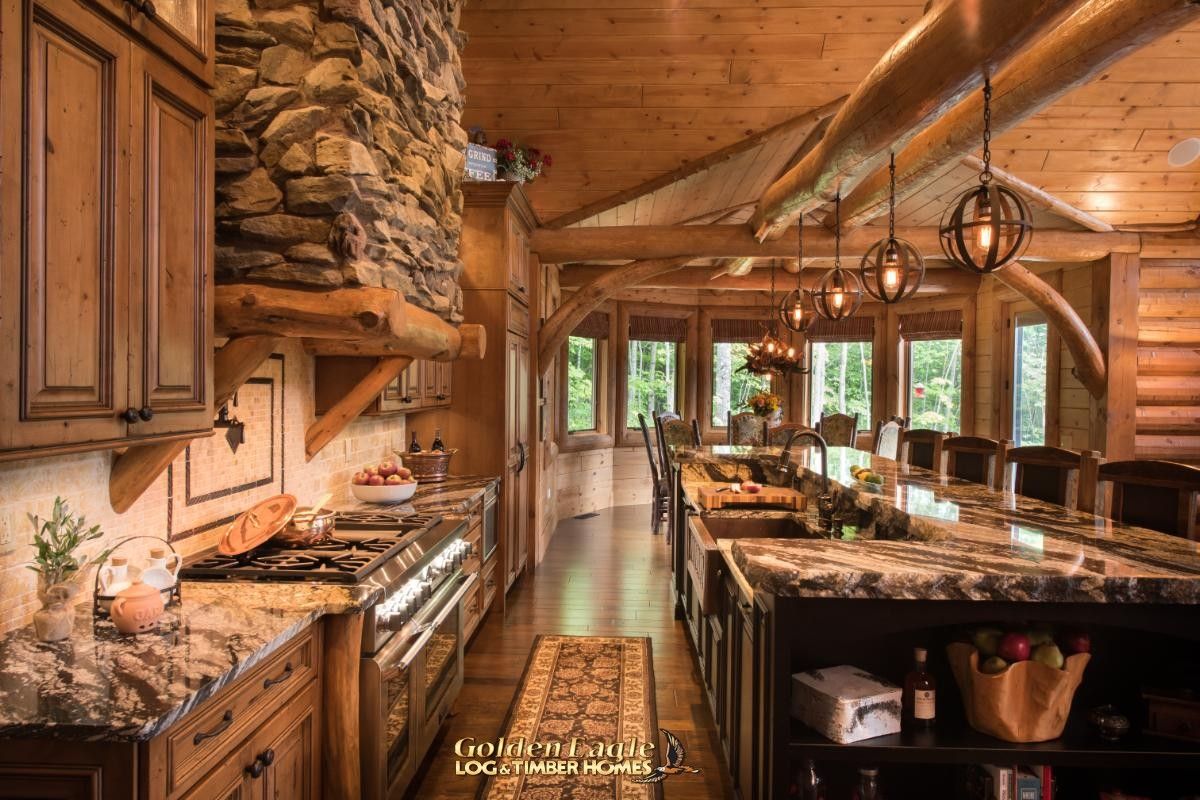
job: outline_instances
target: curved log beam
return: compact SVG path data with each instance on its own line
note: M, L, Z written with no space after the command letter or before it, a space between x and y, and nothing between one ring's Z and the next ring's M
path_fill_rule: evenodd
M358 417L377 396L412 363L413 358L406 356L381 357L376 364L353 389L340 399L307 429L305 439L306 460L311 461L316 454L339 434L347 425Z
M1090 0L1061 24L1046 33L993 78L992 129L995 135L1004 132L1094 77L1133 50L1200 16L1200 6L1190 0ZM931 174L939 174L979 146L982 126L982 99L978 92L947 111L903 147L896 157L897 201L922 188ZM885 164L842 198L843 223L849 226L862 225L887 210L889 177ZM1008 3L982 4L1007 14Z
M759 240L776 237L798 214L832 201L836 193L852 187L860 178L882 164L889 149L902 145L980 86L985 75L1044 31L1074 0L1008 0L1002 3L983 3L966 0L939 1L885 54L835 115L823 139L797 165L769 187L761 199L750 225Z
M999 281L1030 301L1045 314L1050 323L1058 333L1075 361L1073 372L1093 397L1102 398L1106 391L1106 364L1104 355L1088 327L1061 294L1035 274L1018 262L1014 262L993 273Z
M637 261L612 269L584 286L557 309L543 324L538 334L538 369L543 376L553 363L560 349L572 330L590 313L616 293L635 286L642 281L682 268L694 257L683 256L671 258Z
M131 447L122 454L117 455L111 468L109 482L110 502L116 513L124 513L191 442L191 438L174 441ZM213 368L215 409L225 405L233 395L282 342L282 336L246 336L232 339L215 352Z
M758 257L794 258L797 250L797 233L794 225L778 238L759 242L747 226L726 224L685 226L618 226L575 228L557 230L537 229L531 234L531 249L538 253L542 263L565 263L613 259L720 258ZM1038 229L1022 259L1029 261L1082 262L1100 259L1114 252L1138 253L1141 239L1137 233L1075 231ZM805 257L830 257L834 255L834 234L822 226L812 225L805 229ZM871 226L843 232L842 255L863 252L886 233L886 228ZM908 240L929 256L939 253L941 248L936 227L897 228L897 236Z

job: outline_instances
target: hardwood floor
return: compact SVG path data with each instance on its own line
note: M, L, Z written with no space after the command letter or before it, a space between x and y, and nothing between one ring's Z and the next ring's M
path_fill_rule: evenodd
M414 798L474 798L480 778L454 775L453 743L462 737L495 738L498 734L537 634L636 635L652 637L659 726L680 736L688 750L688 764L702 769L702 774L673 777L664 783L665 800L733 797L728 775L683 623L674 619L669 582L669 552L663 536L650 536L648 506L630 506L608 509L591 518L562 520L536 575L527 575L511 591L506 614L493 610L468 647L463 688L453 713L408 795Z

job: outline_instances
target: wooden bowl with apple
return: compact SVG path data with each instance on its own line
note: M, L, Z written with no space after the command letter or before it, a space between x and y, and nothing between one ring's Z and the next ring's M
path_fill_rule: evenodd
M352 477L351 486L352 495L360 501L379 504L395 504L405 502L413 496L419 483L413 478L411 470L401 466L391 459L387 459L380 463L366 466Z

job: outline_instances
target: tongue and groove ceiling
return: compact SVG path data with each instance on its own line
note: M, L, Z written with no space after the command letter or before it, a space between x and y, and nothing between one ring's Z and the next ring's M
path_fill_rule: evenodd
M886 50L923 12L925 0L763 0L741 3L730 0L474 0L462 13L461 25L470 37L462 61L468 86L464 125L484 127L491 142L503 137L550 152L555 160L547 175L526 187L539 217L546 222L640 184L847 95ZM1180 169L1167 166L1167 150L1181 138L1200 135L1200 24L1193 24L1144 47L1046 110L992 141L995 165L1109 224L1172 223L1195 219L1200 212L1200 160ZM742 222L750 213L739 206L755 199L797 153L816 120L723 160L716 166L577 222L582 225L651 224L712 221L705 215L723 214L721 222ZM972 182L973 170L961 167L930 176L927 188L904 201L897 213L900 224L935 224L956 187Z

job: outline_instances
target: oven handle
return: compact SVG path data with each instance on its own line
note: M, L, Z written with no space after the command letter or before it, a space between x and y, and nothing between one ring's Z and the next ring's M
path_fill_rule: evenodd
M434 629L444 621L478 579L476 572L465 576L457 589L445 600L436 616L431 620L421 623L416 630L420 632L418 638L398 661L392 662L393 651L399 648L404 642L398 642L393 646L385 648L376 658L378 662L389 665L390 669L406 670L432 637Z

